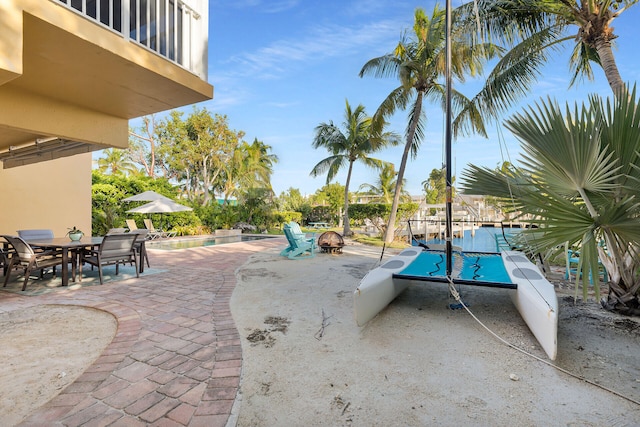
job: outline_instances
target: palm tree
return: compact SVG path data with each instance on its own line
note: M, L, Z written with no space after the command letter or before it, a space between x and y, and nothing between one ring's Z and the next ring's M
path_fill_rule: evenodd
M360 76L371 75L375 77L397 77L401 85L393 90L382 103L375 114L375 121L383 120L397 111L409 107L409 114L405 145L398 173L398 180L385 235L385 242L389 243L393 240L398 206L400 197L400 186L403 180L409 153L415 158L424 135L425 118L422 112L422 104L426 100L444 105L446 89L442 80L445 75L445 11L436 5L430 19L421 8L415 10L413 33L403 38L392 53L368 61L360 72ZM492 44L472 44L454 34L451 43L451 66L452 76L463 82L466 75L475 75L482 72L485 61L498 55L502 49ZM486 137L482 116L468 98L452 89L452 101L454 107L459 114L454 123L454 133L463 132L477 132Z
M272 147L255 138L252 144L243 143L242 145L245 157L243 162L244 164L245 177L249 182L271 191L271 183L270 179L273 172L273 167L278 161L278 156L269 153Z
M138 170L134 163L131 159L127 150L112 148L103 150L103 156L97 159L98 170L104 173L110 172L113 175L126 175L138 173Z
M589 105L575 106L572 110L567 104L564 117L561 107L550 100L508 120L507 127L520 139L522 146L522 167L503 170L472 166L463 172L465 193L496 196L508 201L514 210L531 215L540 228L523 232L525 239L532 252L542 253L566 243L580 247L581 255L578 277L598 277L598 258L602 261L610 278L608 299L602 303L605 308L627 314L640 314L640 185L640 131L640 109L634 88L629 97L617 97L612 101L604 101L596 96L591 96ZM594 281L596 296L599 300L598 282ZM585 300L588 287L583 286Z
M426 203L430 204L445 203L446 177L445 168L433 169L430 174L429 179L422 182L422 185L425 193Z
M349 237L352 233L350 229L348 211L350 181L354 162L358 160L370 167L379 168L384 164L381 160L369 157L369 155L391 145L397 145L400 139L394 132L383 132L385 123L380 124L377 128L372 127L372 118L366 115L364 106L360 104L353 111L347 99L343 125L345 132L343 133L333 122L323 123L316 127L316 132L312 145L316 149L321 147L325 148L332 154L314 166L310 174L315 177L327 172L326 184L330 183L341 168L348 164L348 169L344 194L343 229L343 234Z
M229 197L234 195L238 196L243 193L251 189L262 189L272 194L272 188L270 179L273 172L273 165L278 162L278 157L273 154L268 154L272 147L255 138L252 144L242 141L233 151L231 155L222 168L222 173L219 178L219 188L222 192L224 197L224 203L227 203Z
M364 191L368 194L379 196L372 201L375 201L387 204L392 203L393 197L395 190L397 173L393 164L391 163L385 163L381 170L375 185L364 183L359 187L359 191ZM402 198L411 200L409 194L404 190L402 190Z
M607 0L580 1L576 0L550 1L536 0L478 0L459 7L459 20L455 26L472 37L480 30L481 35L512 46L511 50L500 60L489 77L482 91L477 95L474 104L485 113L496 116L529 90L553 51L557 51L563 45L573 46L569 64L572 77L569 86L585 78L593 80L592 63L600 65L614 94L625 93L624 84L618 70L612 48L616 36L612 24L614 20L630 7L636 4L638 0L611 1Z

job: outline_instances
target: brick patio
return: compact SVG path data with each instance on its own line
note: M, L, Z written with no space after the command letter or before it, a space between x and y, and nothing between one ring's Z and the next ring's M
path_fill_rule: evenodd
M149 250L151 265L166 272L117 282L36 296L25 296L0 292L0 311L7 311L45 304L73 304L101 309L115 316L118 323L116 335L97 360L79 377L56 397L30 415L21 425L28 426L146 426L205 426L210 427L235 425L232 410L240 381L242 354L240 338L230 311L229 301L236 284L235 270L243 264L252 253L286 246L284 239L268 239L252 242L169 251Z

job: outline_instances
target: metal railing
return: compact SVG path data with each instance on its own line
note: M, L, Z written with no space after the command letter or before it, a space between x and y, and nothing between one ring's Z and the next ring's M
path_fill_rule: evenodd
M199 75L206 75L206 70L197 69L203 66L198 59L198 53L206 49L207 41L206 23L196 22L201 19L201 13L195 10L182 0L52 0L79 14L164 57Z

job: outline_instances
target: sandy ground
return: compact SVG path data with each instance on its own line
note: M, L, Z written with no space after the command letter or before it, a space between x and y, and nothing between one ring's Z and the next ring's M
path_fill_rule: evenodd
M313 259L291 261L273 252L254 255L238 273L239 281L232 298L232 312L241 335L244 361L237 424L243 426L393 426L401 425L478 426L635 426L640 425L640 406L605 390L575 378L504 345L478 325L464 310L450 310L448 291L443 287L412 286L366 326L358 329L352 318L352 293L361 278L379 259L379 250L349 245L342 255L319 254ZM560 294L559 355L554 364L640 402L640 322L606 313L594 303L574 306L572 297ZM463 297L473 311L492 331L536 356L547 359L503 290L463 288Z
M115 336L116 328L116 320L112 315L102 311L86 307L55 305L44 305L26 309L0 313L0 397L0 426L11 426L18 423L34 410L47 402L75 380L102 352Z
M450 301L446 289L413 285L365 327L358 329L352 318L352 293L361 278L379 260L379 249L349 244L342 255L319 254L313 259L293 261L279 256L277 249L256 254L237 272L238 283L232 298L232 312L242 338L244 363L240 395L231 421L243 426L341 426L454 425L495 426L635 426L640 425L640 405L564 373L504 345L478 325L465 311L447 309ZM94 361L114 336L116 323L111 315L93 309L70 306L44 306L0 315L0 379L0 418L3 426L12 425L59 393ZM556 365L640 402L640 321L609 314L593 303L575 306L569 292L560 293L559 353ZM539 357L546 358L503 290L463 289L463 296L473 312L491 329L508 341Z

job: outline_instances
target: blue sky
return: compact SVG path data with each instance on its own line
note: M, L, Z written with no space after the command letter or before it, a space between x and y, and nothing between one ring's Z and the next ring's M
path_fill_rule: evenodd
M429 15L436 3L396 0L210 0L209 58L209 82L215 86L214 99L197 105L227 116L231 128L244 131L249 142L257 138L270 146L279 159L272 177L273 188L278 195L290 187L297 188L304 194L312 194L326 183L326 177L311 178L309 174L314 165L329 153L311 148L315 127L323 122L342 123L346 99L354 107L362 103L371 116L384 98L398 84L394 79L359 78L358 73L366 61L392 51L404 31L412 26L415 7L423 7ZM460 139L454 144L454 174L459 175L468 163L494 167L505 160L518 158L518 144L508 132L493 124L489 129L490 138L472 137ZM547 96L563 101L586 100L586 93L611 94L603 72L597 70L595 82L584 82L569 90L568 51L563 51L545 68L543 77L523 105ZM428 117L427 134L417 158L410 162L405 175L408 190L414 195L421 194L421 182L427 178L431 170L442 165L443 125L442 110L436 106L425 104ZM640 22L640 6L636 6L613 22L618 37L615 55L624 81L635 82L638 77L638 53L633 26ZM361 183L375 183L377 173L356 162L351 189L356 190ZM379 152L376 157L392 162L398 167L402 153L402 146ZM404 135L407 113L399 112L392 120L389 129ZM480 83L471 81L466 87L456 87L468 96L474 95ZM346 170L336 180L345 183ZM454 0L454 7L462 3Z

